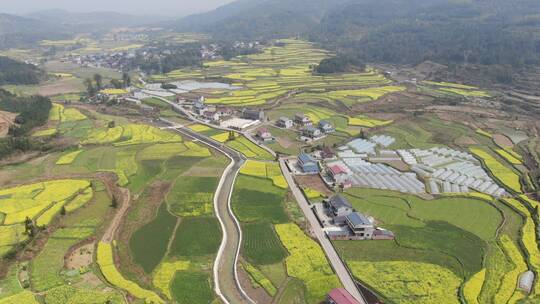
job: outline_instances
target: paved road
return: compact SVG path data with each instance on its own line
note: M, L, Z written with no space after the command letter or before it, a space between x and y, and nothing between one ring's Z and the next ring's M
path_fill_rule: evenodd
M243 156L237 152L217 142L184 127L180 127L175 130L186 136L196 139L205 144L223 153L231 159L231 163L224 171L214 198L214 204L216 215L220 222L223 233L223 238L214 265L214 271L215 291L224 303L237 304L250 304L255 303L242 288L238 279L237 267L242 238L242 233L239 223L234 215L230 206L230 200L232 193L235 180L238 173L245 160Z
M318 221L310 207L309 203L296 184L286 164L284 159L280 159L280 163L281 169L293 194L300 206L316 236L327 256L335 272L346 290L362 304L366 304L366 301L358 289L348 270L345 266L321 227Z

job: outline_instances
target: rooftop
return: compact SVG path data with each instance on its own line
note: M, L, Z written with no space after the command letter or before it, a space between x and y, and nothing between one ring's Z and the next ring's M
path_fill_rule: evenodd
M336 195L332 197L328 201L330 205L337 209L341 207L352 208L352 206L348 201L346 198L341 195Z
M299 155L298 158L302 163L315 163L315 160L309 155L305 153L303 153Z
M336 288L331 291L328 295L336 304L360 304L348 291L343 288Z
M330 172L334 175L343 174L347 174L347 171L342 167L338 165L334 165L334 166L329 167Z
M353 226L366 225L372 225L371 221L364 215L358 212L354 212L346 216L348 220Z

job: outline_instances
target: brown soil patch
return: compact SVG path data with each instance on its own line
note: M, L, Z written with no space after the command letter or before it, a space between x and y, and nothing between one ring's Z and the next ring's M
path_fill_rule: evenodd
M513 147L514 145L514 143L506 136L502 134L494 134L493 137L494 142L498 145L502 147Z
M93 261L94 246L94 242L92 241L89 243L85 243L76 246L69 251L64 258L65 268L73 270L75 269L79 269L82 267L87 267L91 265Z
M8 134L9 128L10 126L14 124L15 117L19 114L4 111L0 111L0 137L4 137Z
M50 82L40 86L37 93L44 96L52 96L61 94L74 93L84 91L84 87L81 80L76 78L63 78L65 79L60 79L53 82Z
M308 175L304 176L295 176L294 178L299 185L299 186L304 188L307 187L311 188L320 192L327 196L331 196L333 193L326 185L319 175Z
M455 140L455 144L458 145L473 145L477 144L477 141L474 139L468 136L461 136Z
M238 274L240 283L243 288L249 296L253 299L255 303L268 304L272 303L272 297L261 287L254 288L252 284L248 273L240 266L238 266Z
M293 146L295 143L288 138L286 137L278 137L276 140L278 144L282 147L286 149Z

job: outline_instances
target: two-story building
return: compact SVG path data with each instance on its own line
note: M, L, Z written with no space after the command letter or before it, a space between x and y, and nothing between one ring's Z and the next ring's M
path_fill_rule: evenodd
M325 120L321 120L320 122L319 120L318 126L321 131L326 134L335 132L335 127L329 122Z
M276 121L276 125L279 127L283 128L288 129L293 127L293 121L287 117L281 117Z
M323 202L329 213L332 218L335 225L342 225L346 223L346 216L354 212L353 208L346 198L341 195L335 195L330 198L323 201Z
M363 214L358 212L353 212L346 216L346 222L349 227L357 238L362 239L372 239L373 234L375 230L373 223Z
M313 124L313 123L310 118L306 115L301 113L296 113L294 119L294 123L295 123L299 126L312 126Z
M300 168L304 173L311 174L316 174L320 172L320 169L318 163L314 158L309 155L305 153L303 153L298 156L297 163Z
M310 125L311 126L308 126L302 130L302 135L309 138L314 139L320 138L323 135L320 129L314 127Z
M274 139L271 133L265 128L263 128L256 131L256 137L262 141L267 142L273 141Z
M257 120L261 121L261 122L265 120L265 115L264 111L260 110L243 109L242 112L242 118L252 120Z

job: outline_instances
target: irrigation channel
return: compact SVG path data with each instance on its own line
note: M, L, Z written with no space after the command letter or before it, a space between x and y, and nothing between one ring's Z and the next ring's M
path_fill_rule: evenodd
M224 303L231 304L252 304L256 303L247 294L243 289L238 278L237 266L241 247L242 237L242 233L239 222L234 215L231 208L231 198L234 185L236 178L241 167L245 163L245 158L239 153L215 141L184 127L180 126L173 130L175 130L183 135L199 141L219 151L227 156L231 159L231 163L224 171L214 198L214 208L223 232L223 238L214 265L214 283L216 293ZM174 124L165 119L161 119L164 123Z

